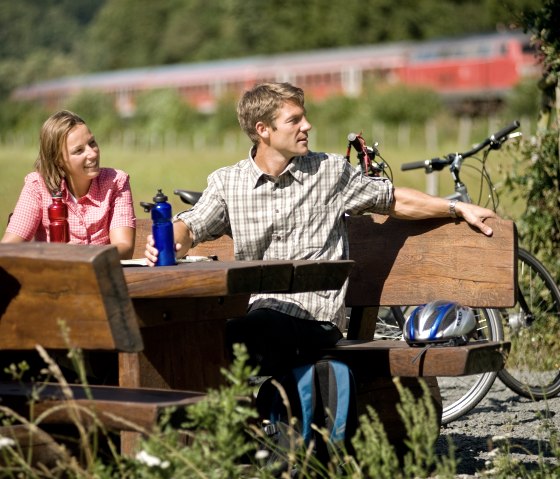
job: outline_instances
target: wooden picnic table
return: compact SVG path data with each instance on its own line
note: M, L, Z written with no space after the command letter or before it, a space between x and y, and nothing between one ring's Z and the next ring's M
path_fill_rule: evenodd
M141 352L119 353L119 385L126 387L145 387L202 390L219 385L224 381L219 369L227 365L224 346L224 327L227 319L245 314L250 294L269 292L300 292L318 290L339 289L345 283L354 261L299 261L214 261L187 263L153 268L139 266L127 266L122 269L137 316L144 346Z

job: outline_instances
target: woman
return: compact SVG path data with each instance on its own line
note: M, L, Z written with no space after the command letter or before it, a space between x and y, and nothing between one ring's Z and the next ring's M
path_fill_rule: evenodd
M134 248L136 220L128 175L120 170L100 167L100 152L98 144L83 119L71 112L63 110L54 114L46 120L41 129L39 154L35 164L35 171L26 176L24 186L1 242L49 241L49 227L48 208L52 201L53 194L60 192L68 208L70 243L79 244L116 245L121 259L131 259Z

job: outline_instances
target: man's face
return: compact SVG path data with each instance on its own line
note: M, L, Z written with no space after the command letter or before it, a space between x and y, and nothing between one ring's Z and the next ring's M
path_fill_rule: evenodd
M273 126L268 127L270 146L282 154L285 158L290 159L295 156L302 156L308 154L308 133L312 126L307 120L305 114L305 109L291 102L285 102L276 117Z

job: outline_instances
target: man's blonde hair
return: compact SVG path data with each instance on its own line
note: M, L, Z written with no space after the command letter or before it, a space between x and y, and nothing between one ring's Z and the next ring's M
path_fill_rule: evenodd
M274 123L278 112L286 102L291 102L304 109L304 93L302 89L285 82L283 83L262 83L249 90L244 93L237 106L237 110L238 120L241 127L255 145L259 142L259 137L255 128L256 123L261 122L274 128Z

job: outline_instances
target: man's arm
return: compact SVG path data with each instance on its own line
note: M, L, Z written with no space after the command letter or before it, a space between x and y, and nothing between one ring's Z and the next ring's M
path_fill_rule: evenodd
M389 214L393 217L403 219L419 219L443 217L453 217L452 212L450 210L450 201L446 199L429 195L413 189L400 187L394 189L394 201ZM455 212L457 217L461 217L470 224L475 227L488 236L492 236L492 229L483 223L485 219L498 217L492 210L473 204L462 202L457 202L455 206Z
M191 247L193 242L193 238L192 233L183 221L178 220L173 223L174 236L174 240L177 252L176 256L181 257L185 255ZM152 235L148 235L147 240L145 254L148 266L154 266L157 260L158 251L155 247L153 237Z

